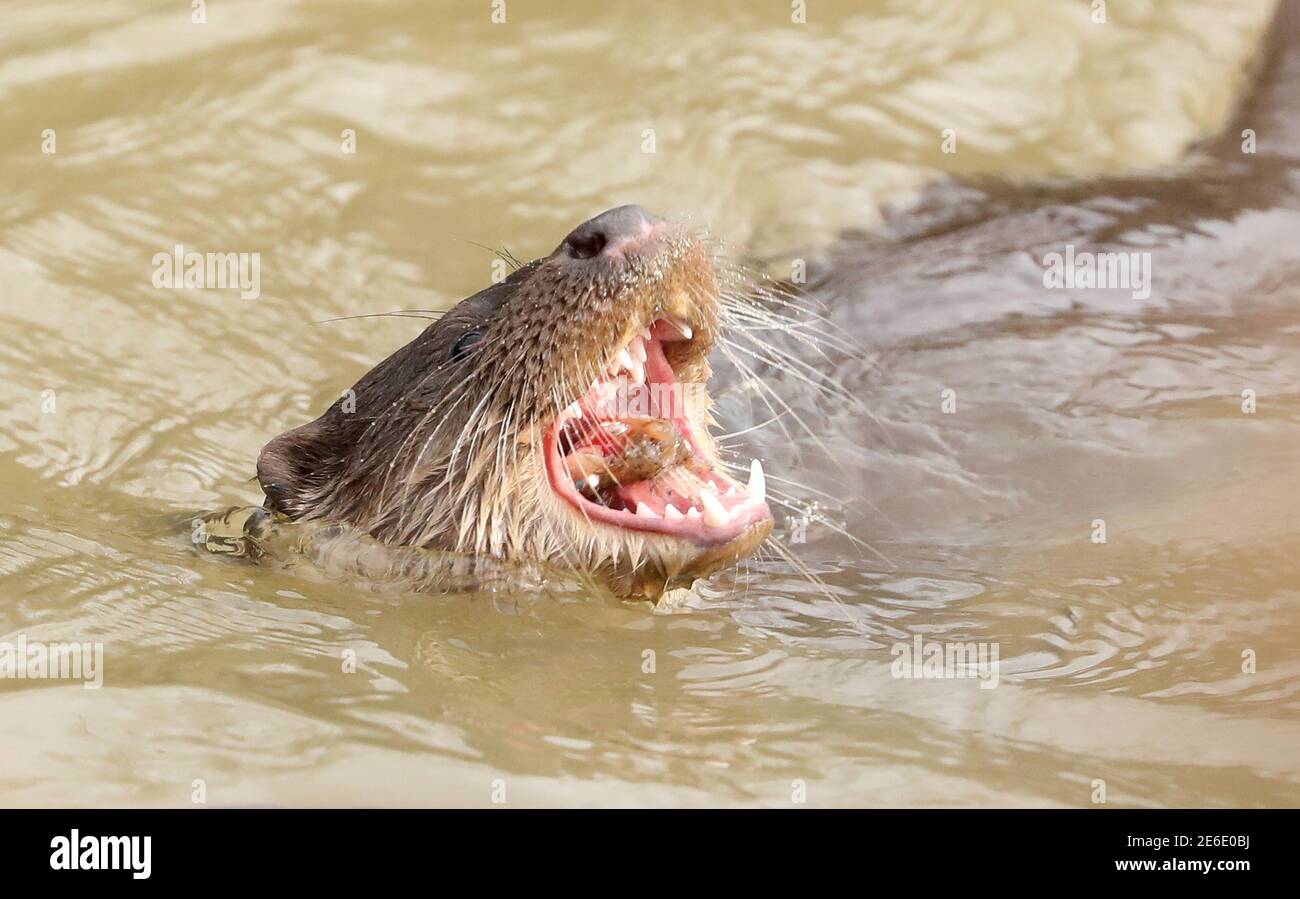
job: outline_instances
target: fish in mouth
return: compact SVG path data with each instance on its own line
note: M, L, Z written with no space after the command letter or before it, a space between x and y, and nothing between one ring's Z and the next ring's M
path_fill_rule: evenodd
M372 369L318 419L277 437L263 448L257 466L268 509L290 518L345 521L390 544L557 565L594 577L622 597L656 599L667 588L686 585L754 552L773 529L762 465L754 459L743 482L726 471L711 433L708 354L720 337L723 316L716 270L702 242L686 230L632 205L605 212L575 228L550 255L521 266L510 277L458 303L411 342Z

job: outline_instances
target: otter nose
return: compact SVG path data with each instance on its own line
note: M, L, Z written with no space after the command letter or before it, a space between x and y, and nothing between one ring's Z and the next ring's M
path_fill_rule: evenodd
M630 204L607 210L575 228L564 240L563 245L571 256L578 259L589 259L601 256L618 256L627 245L647 236L654 226L664 220L648 213L638 205Z

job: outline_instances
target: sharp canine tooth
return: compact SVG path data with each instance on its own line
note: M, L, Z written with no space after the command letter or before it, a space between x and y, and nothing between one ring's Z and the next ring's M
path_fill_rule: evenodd
M566 410L570 417L575 418L581 418L583 413L580 403L575 401Z
M751 460L750 477L746 490L754 501L762 503L765 499L765 477L761 463L757 458Z
M638 502L636 508L636 515L642 517L657 519L661 517L644 502Z
M734 497L737 491L734 485L729 485L728 488L724 494L723 493L724 497Z
M665 511L664 518L669 521L681 521L685 516L674 506L670 504L666 506Z
M688 510L685 517L689 519L697 519L701 517L701 512L697 507L691 506Z
M634 361L626 348L620 350L616 357L616 366L627 369L629 371L633 371Z
M704 522L711 526L718 527L725 526L729 520L729 515L718 499L711 493L706 491L700 493L700 500L704 510Z
M635 337L629 345L631 354L637 362L644 364L647 359L647 354L645 348L644 343L640 337Z
M652 338L651 332L648 326L641 329L640 336L644 341L649 342Z

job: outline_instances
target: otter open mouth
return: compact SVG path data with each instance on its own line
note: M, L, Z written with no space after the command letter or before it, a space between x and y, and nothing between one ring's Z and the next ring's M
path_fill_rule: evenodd
M707 436L696 432L701 416L693 414L703 400L703 384L680 378L669 358L689 361L693 356L693 329L680 319L659 318L633 336L615 355L613 362L580 399L559 414L546 435L546 465L554 490L591 521L619 528L660 533L707 545L729 543L755 523L770 521L763 470L758 460L752 460L748 484L742 487L714 466L704 448Z

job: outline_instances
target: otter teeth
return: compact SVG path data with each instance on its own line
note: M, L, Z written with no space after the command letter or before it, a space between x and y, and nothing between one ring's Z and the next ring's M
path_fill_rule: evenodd
M705 523L714 527L722 527L728 523L730 516L715 495L707 491L701 491L699 497L704 510L703 517Z
M674 506L670 504L665 507L664 518L671 522L682 521L686 516Z
M627 347L620 349L611 368L611 374L616 376L624 370L628 372L634 384L645 383L645 370L644 363L637 358L635 352L637 347L633 346L633 350L629 351ZM644 346L640 345L640 355L644 355Z
M620 369L625 369L630 372L634 372L634 360L626 348L620 349L615 358L615 369L616 374Z
M693 337L693 329L683 320L675 316L669 316L667 319L668 323L678 332L680 339L685 340L691 340Z
M657 519L661 517L661 516L648 506L644 501L637 503L636 510L636 516Z
M746 490L753 501L760 503L765 500L765 477L760 460L756 458L751 461L749 481Z

